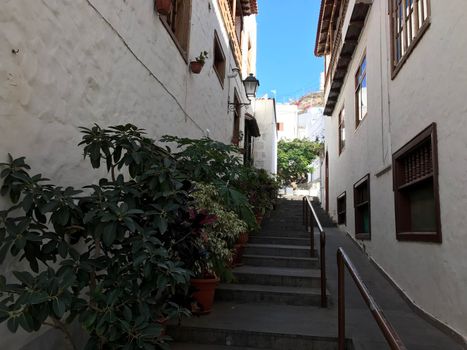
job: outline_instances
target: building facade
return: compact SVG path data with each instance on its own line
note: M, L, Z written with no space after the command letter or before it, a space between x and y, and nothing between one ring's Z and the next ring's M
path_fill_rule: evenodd
M272 174L277 174L277 132L276 104L275 99L267 98L255 99L255 117L258 124L261 135L255 139L254 146L254 166L265 170Z
M57 184L79 186L95 182L100 177L82 157L82 150L77 146L81 138L79 126L91 127L95 122L104 127L125 123L132 123L146 130L149 137L157 139L166 134L196 138L207 136L226 143L235 143L246 150L246 141L254 137L250 129L256 129L253 108L249 104L242 81L251 73L256 75L256 24L257 0L172 0L172 11L162 14L155 8L155 0L125 1L84 0L66 1L45 1L10 0L2 1L0 14L0 116L2 123L0 131L0 158L6 161L8 152L17 157L25 155L35 174L40 172ZM11 334L3 323L0 327L1 349L18 350L38 335ZM205 50L208 57L200 73L195 75L189 64ZM61 349L54 337L45 337L43 348ZM8 274L15 266L15 261L1 265L1 272ZM251 138L241 138L240 134L248 134Z
M325 58L325 102L326 128L323 205L344 230L348 232L411 301L441 326L463 337L467 337L467 257L466 220L463 212L467 204L467 134L463 126L467 110L465 91L467 84L467 36L453 34L467 31L467 23L464 19L467 8L466 1L394 0L373 1L365 0L322 0L315 54Z

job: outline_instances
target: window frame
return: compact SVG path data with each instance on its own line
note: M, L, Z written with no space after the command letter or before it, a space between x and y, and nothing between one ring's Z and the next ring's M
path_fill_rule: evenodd
M354 94L355 102L355 129L357 129L366 117L368 114L368 91L367 68L367 59L366 50L365 50L359 63L358 69L355 74L355 96ZM358 95L360 90L362 90L362 84L365 79L367 87L366 93L367 97L366 99L367 103L366 114L360 119L360 113L361 101ZM365 61L365 66L363 77L364 78L360 79L361 72L362 70L362 66Z
M214 30L214 36L213 57L213 68L217 76L222 87L223 88L224 88L225 80L226 64L227 66L226 58L222 45L217 32L218 31ZM216 52L218 51L222 58L223 62L223 72L219 71L217 67L218 62L216 62Z
M390 37L391 63L391 79L395 79L395 78L415 48L430 26L431 24L431 0L426 0L426 18L420 26L418 15L418 6L414 6L410 13L415 12L416 23L418 24L417 32L411 40L409 45L407 45L408 37L407 28L407 22L410 21L411 24L410 29L411 35L414 26L415 29L415 24L412 26L412 21L407 19L407 13L404 9L404 6L408 0L392 0L388 0ZM401 47L401 58L396 63L396 46L397 48L396 40L398 32L396 28L397 24L396 15L397 17L397 6L393 6L400 1L401 1L403 17L402 20L402 26L400 27ZM424 0L412 0L415 5L422 1L422 10L424 7L423 2ZM402 48L406 51L402 55Z
M240 99L237 92L236 87L234 90L234 104L235 108L233 112L233 126L232 139L231 143L239 148L240 144L240 130L241 110Z
M346 139L345 138L345 109L343 106L338 116L338 145L339 155L342 153L345 148ZM344 137L342 140L342 130L343 132Z
M339 225L347 225L347 217L346 212L347 204L346 191L342 192L337 198L337 221ZM343 201L344 205L344 206L343 210L340 210L340 205ZM342 221L341 218L342 214L344 217Z
M177 37L172 25L171 20L170 23L167 17L172 16L172 12L168 16L159 14L159 17L161 22L167 31L185 62L188 64L188 55L190 48L191 29L192 9L192 0L188 0L190 1L188 11L189 15L188 16L188 23L186 24L187 36L186 50L185 50ZM172 0L172 10L175 8L174 2L178 0ZM186 2L187 0L181 0Z
M393 154L393 185L395 208L395 227L397 240L402 241L411 241L441 243L442 241L442 235L440 209L439 186L438 180L439 172L438 164L437 137L437 128L436 123L432 123L413 138L406 144ZM429 179L432 178L435 210L436 231L432 232L431 231L417 232L402 229L408 223L404 219L401 207L401 203L403 200L402 190L420 183ZM432 174L427 176L421 177L407 184L401 185L401 170L402 172L401 160L415 150L429 139L431 143Z
M371 240L371 195L370 178L370 174L368 173L354 184L353 189L354 208L355 224L355 238L361 240ZM358 214L359 210L363 205L368 205L368 219L369 223L368 228L368 233L358 232L362 230L360 230ZM360 187L366 183L368 195L367 201L357 202L357 193Z

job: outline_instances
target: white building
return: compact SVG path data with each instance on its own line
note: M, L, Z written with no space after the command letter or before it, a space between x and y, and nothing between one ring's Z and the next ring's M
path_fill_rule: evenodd
M254 143L254 167L264 169L271 174L277 174L277 133L276 104L275 99L267 98L262 98L260 99L256 99L255 104L255 116L261 133L260 137L255 138Z
M299 122L298 113L298 107L293 104L276 104L277 116L277 121L278 141L285 139L292 140L298 137L298 120Z
M62 1L41 1L16 0L2 1L0 12L0 116L2 123L0 134L1 160L6 160L8 151L17 157L25 155L35 174L40 172L57 184L80 186L95 182L100 175L91 170L87 160L83 160L81 149L77 146L81 138L78 127L97 123L104 127L124 123L132 123L147 130L147 135L156 139L166 134L197 138L205 136L227 143L233 142L251 150L245 141L240 141L240 134L247 135L242 139L250 142L255 124L252 106L244 106L248 101L242 81L251 73L256 74L256 0L173 1L174 9L166 16L155 11L154 0L122 1L88 0ZM38 334L11 333L3 322L0 326L0 349L5 350L18 350ZM203 51L208 51L208 58L200 74L193 74L189 64ZM8 273L14 268L14 262L2 264L0 273ZM50 344L49 348L60 349L53 337L41 338ZM245 123L246 112L250 115Z
M325 206L336 220L365 250L414 305L439 326L467 338L467 249L465 209L467 205L467 133L464 128L467 105L465 94L467 83L467 36L463 35L467 30L467 3L462 0L440 1L418 0L410 1L322 0L322 5L315 51L318 56L324 56L326 69L325 102L326 125Z

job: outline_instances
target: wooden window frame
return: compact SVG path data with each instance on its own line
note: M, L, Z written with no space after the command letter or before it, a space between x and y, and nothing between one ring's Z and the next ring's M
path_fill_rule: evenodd
M412 22L412 18L407 19L406 2L411 0L388 0L389 6L390 43L391 57L391 78L394 79L397 75L431 24L431 0L426 0L426 9L423 3L424 0L413 0L413 9L409 10L409 14L415 13L414 14L415 23ZM397 10L398 6L393 6L400 1L402 8L403 17L401 21L402 25L397 28ZM396 59L397 37L401 36L401 48L400 59ZM426 11L426 17L421 24L420 21L418 4L421 3L422 15L421 13L422 19ZM411 35L413 30L415 29L416 33L410 41L410 44L407 43L409 30ZM408 21L410 24L410 29L407 28ZM401 52L403 48L404 53Z
M240 143L240 127L241 113L241 109L240 100L237 92L235 88L234 93L234 104L235 108L233 112L233 126L232 141L231 143L236 146L239 147Z
M217 31L215 29L214 33L213 60L213 68L217 76L222 87L223 89L224 87L225 80L226 62L226 57L223 50L221 42L218 35ZM223 66L223 71L220 70L222 69L218 69L217 53L219 53L220 54Z
M191 29L192 7L192 0L188 0L190 1L188 12L189 12L189 17L186 30L187 30L187 38L186 51L182 45L179 41L175 33L171 23L169 22L168 17L172 15L172 13L168 15L159 15L161 22L166 29L185 62L188 64L188 54L190 46ZM173 4L171 8L176 8ZM178 0L173 0L171 1L175 2ZM187 1L183 0L181 1Z
M339 139L338 145L339 155L342 153L345 147L346 140L345 139L345 108L343 107L338 115L338 141ZM342 133L344 136L344 138L342 138Z
M347 206L346 197L346 191L345 191L337 197L337 220L339 225L347 225L347 220L346 210ZM344 203L344 207L342 211L341 205L342 201ZM342 221L342 217L343 215L343 219Z
M368 114L368 91L367 68L367 58L366 51L364 51L363 55L359 63L359 65L355 75L355 118L356 124L355 129L357 129L366 117ZM366 98L367 103L367 107L365 115L360 119L360 110L361 102L359 97L359 93L362 88L362 84L364 80L366 80L367 88L367 100ZM363 77L361 80L360 78L363 62L365 62L365 67Z
M393 187L395 199L396 238L400 241L417 241L438 243L442 242L439 190L438 176L439 172L438 167L437 136L437 130L436 123L432 123L396 152L393 155ZM401 205L403 198L401 191L405 188L430 179L432 179L434 198L435 210L436 232L413 232L402 229L407 226L407 219L404 215L405 211L401 209ZM428 140L431 142L431 149L432 173L421 177L409 183L401 185L402 181L403 171L401 161L403 158L415 150Z
M355 183L353 187L354 197L354 204L355 226L355 235L356 239L363 240L371 240L371 195L370 178L370 174L367 174ZM368 205L368 218L369 222L368 229L368 233L359 232L360 230L358 214L359 207L364 205ZM360 187L366 184L368 191L368 200L361 202L357 202L357 193Z
M277 122L276 125L276 130L279 131L284 131L284 123L282 122Z

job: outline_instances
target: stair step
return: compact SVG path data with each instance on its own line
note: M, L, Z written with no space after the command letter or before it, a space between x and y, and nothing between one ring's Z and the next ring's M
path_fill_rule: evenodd
M277 303L286 305L305 306L320 306L321 298L320 288L305 288L295 287L273 286L242 284L221 284L216 290L216 299L224 301L249 302Z
M282 267L291 268L319 268L319 260L315 257L312 258L308 257L307 258L295 257L269 256L264 255L244 255L242 260L245 265L256 266Z
M193 349L219 350L224 349L240 349L244 350L255 349L282 350L308 350L312 349L319 350L338 350L337 338L333 337L294 335L275 333L271 333L248 331L240 331L210 328L202 329L195 327L181 327L176 330L170 326L169 331L172 337L181 341L193 339L205 342L202 346ZM205 347L207 342L210 344L224 345L221 347ZM352 349L351 341L347 339L346 349ZM181 349L186 350L191 349L186 347Z
M257 235L259 234L250 236L249 243L256 244L273 244L286 245L309 246L310 244L310 239L308 238L283 237L266 236L261 234Z
M260 255L275 256L298 257L310 257L310 247L306 247L290 245L285 245L263 244L248 244L245 249L245 254L250 255Z
M171 345L170 349L175 350L256 350L259 348L234 347L226 345L217 345L205 344L183 343L175 343Z
M255 284L279 286L306 287L319 288L320 286L320 271L316 269L281 268L262 267L254 266L243 266L233 270L233 272L239 283L250 284Z
M269 237L300 238L304 239L309 238L309 233L306 232L305 227L304 227L300 230L288 230L273 228L275 229L266 229L263 227L258 235L264 235Z

